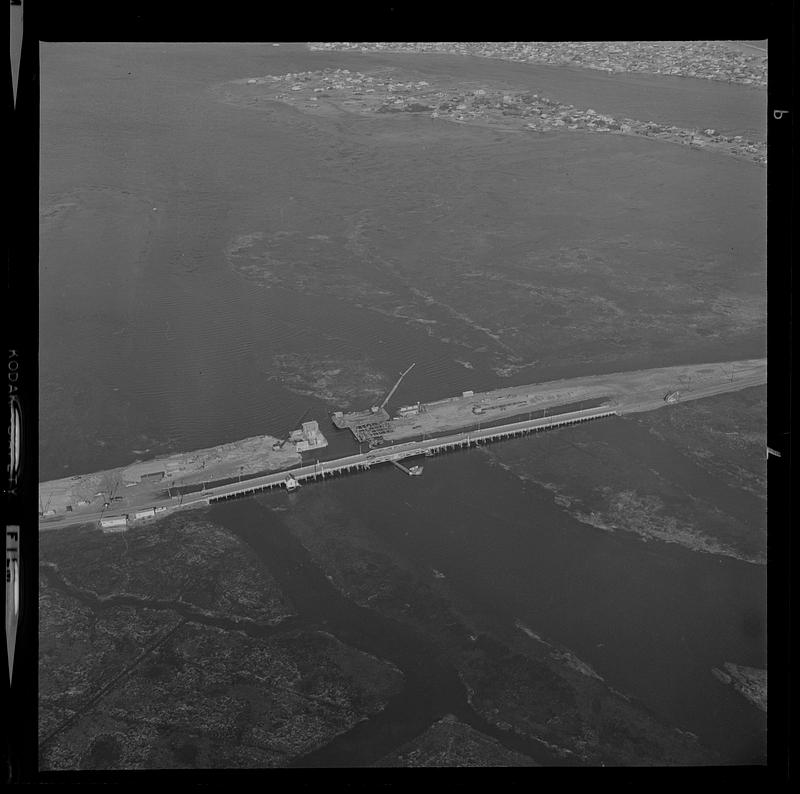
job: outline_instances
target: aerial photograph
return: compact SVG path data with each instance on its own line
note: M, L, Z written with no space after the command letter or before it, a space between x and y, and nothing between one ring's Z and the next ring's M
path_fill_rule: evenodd
M402 767L729 767L767 764L767 41L404 42L40 42L39 179L38 767L42 772Z

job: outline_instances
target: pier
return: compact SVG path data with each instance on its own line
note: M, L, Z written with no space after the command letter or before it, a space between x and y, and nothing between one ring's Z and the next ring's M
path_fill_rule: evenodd
M416 476L421 475L422 471L422 466L416 465L409 468L406 467L397 460L393 460L389 462L391 462L394 466L407 475L412 476Z
M468 431L422 441L401 443L391 447L329 461L320 461L285 472L267 475L245 483L235 483L207 491L189 502L204 502L208 504L250 496L274 489L287 488L287 481L293 481L299 484L326 479L344 474L365 471L376 465L387 463L397 464L401 460L422 455L431 456L561 427L589 422L619 414L605 406Z

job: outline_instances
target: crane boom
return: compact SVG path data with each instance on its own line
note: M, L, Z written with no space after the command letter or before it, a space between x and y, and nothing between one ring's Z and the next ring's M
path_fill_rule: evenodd
M281 450L291 435L292 430L303 422L307 415L311 412L312 408L310 406L304 413L301 417L293 426L283 439L274 443L273 444L273 450Z
M389 392L384 399L379 408L383 409L398 387L403 378L408 374L415 365L415 362L408 367L408 369L401 373L397 381Z

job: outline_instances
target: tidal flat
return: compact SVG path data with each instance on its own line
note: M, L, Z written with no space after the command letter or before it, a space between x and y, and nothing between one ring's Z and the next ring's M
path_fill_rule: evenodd
M344 174L332 154L319 163L324 178L313 180L313 192L294 197L291 230L274 213L249 246L228 256L233 269L251 283L333 296L359 307L423 328L427 334L453 347L453 357L488 353L495 375L508 377L531 365L636 368L643 359L674 363L691 351L692 361L724 359L723 350L759 351L765 338L763 173L756 167L662 146L649 141L555 133L541 140L448 124L431 119L337 120L358 146ZM731 202L737 203L753 222L733 225ZM316 137L331 121L313 118L305 134ZM279 106L268 116L275 121L296 111ZM339 210L334 217L322 211L333 199L334 190ZM664 204L662 195L681 195L682 201ZM608 167L614 170L613 190L608 189ZM399 171L393 164L401 160L409 165Z
M353 522L321 490L307 498L300 514L284 512L268 497L162 521L115 537L82 529L47 535L42 545L41 581L44 637L40 667L42 768L203 768L233 766L313 766L335 764L407 765L414 760L430 764L523 765L562 763L705 763L717 755L612 687L569 650L527 631L496 632L446 581ZM457 756L443 747L457 738L460 743ZM315 528L323 513L325 530Z
M385 767L460 767L464 766L477 767L525 767L538 766L533 760L519 753L507 750L495 740L489 738L461 722L452 715L446 715L417 738L377 762L374 766Z
M42 479L124 465L144 449L158 455L263 434L280 435L298 414L296 395L275 380L273 356L317 351L347 361L370 355L386 376L416 360L426 375L413 397L433 400L460 388L497 388L500 378L519 383L598 372L761 356L765 337L765 179L760 167L649 140L560 134L538 138L413 117L317 118L276 102L258 110L221 103L217 86L245 75L329 68L402 68L420 80L438 72L455 82L487 81L501 89L521 87L598 111L727 130L759 125L763 93L753 88L662 77L618 75L455 57L308 52L303 45L273 48L219 45L133 46L47 44L43 49L42 286ZM78 119L99 119L87 129Z
M311 402L324 418L328 399L362 401L415 360L417 366L396 397L404 402L576 376L763 356L765 332L765 173L754 164L643 138L515 134L399 114L314 117L276 102L249 109L219 102L216 85L251 74L396 66L515 90L520 87L603 113L763 139L763 90L644 75L613 75L458 57L308 52L304 45L76 44L42 42L40 465L43 480L128 465L132 460L267 434L281 438ZM458 726L436 726L449 714L468 728L466 765L526 758L538 763L764 763L766 715L733 687L731 668L765 670L765 582L760 429L741 393L709 413L687 406L622 422L555 434L498 448L503 468L478 450L425 461L425 476L408 478L393 468L171 518L112 537L84 528L41 536L41 755L43 768L367 766L429 747L433 759ZM587 476L588 493L570 474L573 465ZM679 534L702 549L665 541ZM592 509L613 532L590 523Z
M459 694L457 715L471 726L499 740L507 750L520 749L514 738L532 741L545 750L543 763L617 763L621 764L702 763L718 758L712 749L701 747L696 738L672 729L641 704L614 689L566 648L520 631L518 627L503 629L490 621L439 572L423 565L413 555L371 532L369 526L344 515L342 508L322 494L307 494L301 515L282 513L281 520L339 592L349 600L393 623L405 626L431 646L432 659L450 668L457 677ZM425 747L431 737L421 736L415 746ZM392 757L398 762L409 750L398 750ZM324 512L324 530L317 522Z
M485 449L485 453L497 465L552 492L552 498L578 520L605 531L632 532L645 541L649 539L675 543L700 552L725 555L761 565L766 565L766 387L753 387L734 394L724 394L627 417L567 434L547 434L524 444L514 442Z
M230 766L281 766L324 743L383 706L402 683L402 673L390 664L349 647L321 628L299 618L271 576L237 539L219 527L193 516L168 518L151 529L110 536L95 531L75 530L60 533L60 540L43 540L40 572L42 640L40 660L40 760L46 769L219 768Z
M730 684L744 697L763 711L767 713L768 705L768 679L767 670L738 665L726 662L723 669L714 668L712 671L716 678L726 684Z
M275 379L280 380L287 389L302 396L311 396L325 403L332 408L337 407L345 409L375 404L387 390L388 381L377 362L365 358L349 359L340 356L313 354L278 354L273 359L271 370Z

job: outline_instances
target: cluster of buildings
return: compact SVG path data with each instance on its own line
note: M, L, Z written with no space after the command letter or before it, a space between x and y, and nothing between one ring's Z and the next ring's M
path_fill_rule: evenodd
M715 150L762 164L766 163L766 143L739 136L729 136L712 129L690 130L663 123L615 117L553 100L528 91L515 91L480 88L469 90L457 87L433 85L427 81L401 81L388 73L371 75L344 69L328 69L323 71L295 73L259 78L256 82L273 84L276 99L309 107L322 100L338 103L354 111L368 113L424 113L432 117L463 123L487 123L545 132L558 129L633 135L656 138L704 149Z
M674 42L641 41L637 42L367 42L348 43L344 42L313 43L308 46L315 50L456 54L553 65L571 65L609 72L637 72L716 80L765 87L767 83L767 54L754 48L748 49L734 42L716 41L696 41Z
M113 533L124 532L132 522L152 519L160 516L169 509L167 506L159 506L146 508L131 513L103 516L100 520L100 526L104 533Z
M319 71L305 71L276 76L272 75L247 80L247 84L273 84L277 90L289 92L312 91L311 97L331 91L352 91L354 96L369 95L377 92L390 93L414 90L425 90L430 84L426 81L405 82L357 72L346 69L327 69ZM277 98L286 98L289 94L279 94Z

